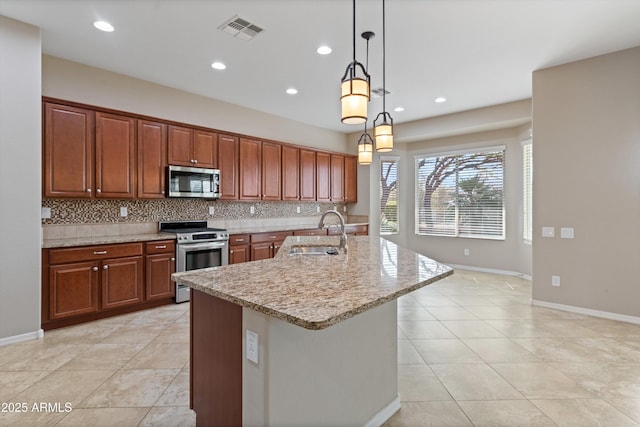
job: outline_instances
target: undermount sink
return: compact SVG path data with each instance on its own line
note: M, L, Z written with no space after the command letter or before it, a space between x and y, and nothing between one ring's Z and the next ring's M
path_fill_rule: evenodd
M337 255L340 253L338 246L293 246L289 251L289 255Z

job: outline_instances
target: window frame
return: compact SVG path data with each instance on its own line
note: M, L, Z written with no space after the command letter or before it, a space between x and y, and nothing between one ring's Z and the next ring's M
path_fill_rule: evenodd
M430 150L421 152L414 155L414 197L415 201L414 210L414 233L417 236L475 239L497 241L504 241L507 239L506 226L507 222L506 213L506 179L505 175L506 171L506 145L496 145L494 146L484 146L444 151L438 150ZM502 168L502 226L501 235L494 236L483 234L459 234L459 209L456 205L455 222L455 227L456 231L454 235L450 235L435 233L420 232L420 190L419 179L420 175L417 161L428 158L460 156L484 153L488 153L492 152L502 152L503 159Z

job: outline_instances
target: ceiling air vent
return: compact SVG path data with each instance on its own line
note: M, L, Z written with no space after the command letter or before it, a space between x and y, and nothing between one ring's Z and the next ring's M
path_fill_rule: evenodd
M237 15L236 15L230 19L220 26L219 29L226 33L244 40L250 40L265 30L262 28L246 20L241 18Z
M381 86L380 88L374 89L371 90L371 93L377 98L382 97L383 93L386 95L388 95L391 93L387 90L384 90Z

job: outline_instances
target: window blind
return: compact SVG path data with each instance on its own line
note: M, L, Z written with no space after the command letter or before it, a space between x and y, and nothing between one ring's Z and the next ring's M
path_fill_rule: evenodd
M475 150L466 153L424 156L417 156L415 160L416 180L416 234L425 235L495 239L505 239L504 196L504 148Z
M532 181L533 177L532 172L533 165L532 150L532 141L529 140L524 142L522 146L523 152L523 241L526 243L532 243Z
M397 234L399 230L398 180L398 158L388 158L382 157L380 163L380 234Z

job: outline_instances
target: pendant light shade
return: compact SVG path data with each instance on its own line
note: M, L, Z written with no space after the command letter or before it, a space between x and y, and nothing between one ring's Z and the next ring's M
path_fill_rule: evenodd
M382 36L383 42L383 112L379 113L374 122L374 135L376 143L376 151L381 152L388 152L393 150L393 120L390 114L386 110L386 61L385 40L386 36L385 25L385 0L382 0L383 11L382 9L383 24L382 26L383 32Z
M353 60L347 67L341 81L341 111L342 109L341 121L346 124L363 124L367 119L367 106L370 99L370 77L363 65L356 61L356 0L353 0Z
M383 112L378 115L374 121L374 134L376 145L376 151L381 152L388 152L393 150L393 120L389 113Z
M360 137L358 143L358 163L361 165L370 165L372 161L373 155L373 140L366 130L366 121L365 126L364 133Z

